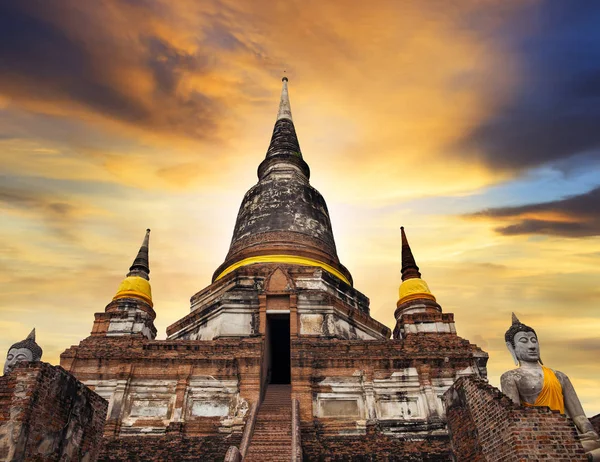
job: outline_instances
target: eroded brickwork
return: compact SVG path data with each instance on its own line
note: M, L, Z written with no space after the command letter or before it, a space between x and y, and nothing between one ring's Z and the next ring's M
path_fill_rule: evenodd
M199 437L189 437L177 435L167 435L163 436L125 437L118 438L114 437L106 438L98 462L120 461L145 462L186 461L220 462L224 460L224 456L231 444L238 447L242 436L236 435L219 435Z
M591 418L590 417L590 421L594 427L597 433L600 433L600 414L599 414L595 416Z
M456 378L465 375L484 375L480 368L481 350L455 334L419 333L397 340L367 341L296 337L291 340L292 395L299 400L303 447L309 459L319 451L339 448L339 453L371 458L354 460L386 460L378 453L410 458L405 460L442 460L450 452L441 397ZM64 352L60 363L110 402L108 421L105 428L106 448L102 454L103 461L117 456L153 460L161 441L177 447L177 438L191 440L199 452L208 451L206 457L222 458L233 441L240 439L245 421L244 402L247 410L264 389L264 337L227 338L210 341L175 340L171 341L152 341L138 337L102 337L92 336ZM191 455L184 451L173 460L187 460Z
M105 431L106 445L100 460L222 460L229 446L239 443L249 406L260 397L260 367L264 340L259 337L240 339L221 339L213 341L153 341L138 337L102 337L92 336L61 354L61 364L98 393L110 402ZM160 458L169 452L161 447L177 449L171 458Z
M431 437L425 440L416 440L410 436L403 438L390 437L382 433L382 429L374 425L368 426L365 435L361 436L343 435L325 436L319 425L302 428L302 441L304 461L353 461L357 462L370 461L441 462L453 460L447 435Z
M448 427L452 440L452 447L457 460L482 461L496 462L494 461L546 460L570 462L587 460L573 424L567 417L546 407L527 408L515 405L509 398L483 380L471 377L465 377L458 380L444 395Z
M303 452L311 460L449 460L450 449L441 397L457 378L466 375L481 375L477 363L480 349L454 334L415 334L400 340L370 341L342 341L299 338L292 341L292 375L293 397L300 401ZM319 458L318 454L324 455L337 454L333 459Z
M369 316L367 297L319 268L280 264L258 264L236 270L192 297L191 314L167 329L170 336L166 341L148 340L139 335L123 336L93 335L61 354L61 364L111 403L104 435L117 453L131 457L154 457L153 441L174 441L178 438L198 438L195 444L202 448L204 438L241 437L249 408L263 396L274 366L269 352L285 346L272 343L268 328L270 316L288 316L291 354L291 396L298 400L301 430L309 455L328 447L352 449L357 457L376 457L382 447L399 457L415 456L417 461L448 455L450 449L441 397L457 378L470 375L485 377L487 354L455 334L452 314L430 313L411 314L410 320L418 329L404 329L403 337L389 341L390 330ZM213 456L224 457L230 444L213 444ZM152 444L137 446L134 440L150 438Z
M92 461L96 459L100 449L107 408L107 402L69 374L64 369L41 362L19 363L11 372L0 378L0 459L8 461Z

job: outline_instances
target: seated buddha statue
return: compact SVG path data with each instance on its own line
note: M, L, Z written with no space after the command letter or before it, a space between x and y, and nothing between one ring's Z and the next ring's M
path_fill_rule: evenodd
M3 373L7 374L16 363L23 361L40 361L43 352L40 346L35 342L35 329L33 329L26 339L14 344L9 348L4 366Z
M504 373L501 377L501 384L502 392L512 399L515 404L527 406L546 406L570 417L577 428L584 448L591 460L600 460L600 439L589 420L585 414L579 399L567 375L563 373L544 366L540 357L540 350L537 335L533 328L521 323L513 312L512 319L512 324L505 334L506 344L515 362L519 367Z

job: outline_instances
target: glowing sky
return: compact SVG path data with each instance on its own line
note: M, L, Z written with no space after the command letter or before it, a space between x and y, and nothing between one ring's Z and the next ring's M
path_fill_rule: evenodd
M343 1L125 0L67 1L30 0L0 3L0 208L0 352L35 328L47 362L57 363L60 352L89 335L94 317L111 299L138 250L146 228L151 228L151 280L160 339L169 325L189 312L189 297L209 284L212 273L225 257L241 198L256 181L256 168L265 155L275 119L283 68L289 77L292 111L303 154L312 171L311 182L327 199L341 262L352 272L356 288L370 297L372 315L392 328L400 275L400 225L404 225L422 273L444 310L455 314L458 333L489 352L490 381L498 386L500 373L513 367L502 340L513 310L539 333L544 363L569 374L589 416L600 413L600 131L600 4L593 2L419 1Z

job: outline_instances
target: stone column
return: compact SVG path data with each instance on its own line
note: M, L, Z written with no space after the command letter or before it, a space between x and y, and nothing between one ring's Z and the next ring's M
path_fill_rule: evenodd
M290 294L290 335L293 337L298 337L299 333L299 322L298 315L297 298L297 294Z
M265 294L258 294L259 304L259 332L262 336L266 334L266 327L267 321L266 316L267 302L267 298Z
M117 380L117 384L113 393L110 399L108 417L104 430L106 436L118 435L122 418L123 406L129 383L129 378Z
M189 370L179 375L175 390L175 400L173 412L171 418L171 422L168 428L175 427L180 430L182 425L172 425L175 424L181 424L185 423L184 415L184 408L186 401L187 392L189 385L189 380L191 372L191 366Z
M430 374L431 370L431 366L427 364L423 364L418 368L419 376L419 382L420 380L422 394L424 398L424 408L428 420L432 418L435 420L441 419L438 409L437 398L431 382Z

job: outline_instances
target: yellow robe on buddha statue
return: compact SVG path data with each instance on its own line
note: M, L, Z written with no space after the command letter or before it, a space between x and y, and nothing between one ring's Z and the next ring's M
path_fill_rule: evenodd
M526 406L547 406L551 409L560 411L561 414L565 414L564 397L563 398L562 386L555 373L549 368L542 365L544 380L543 387L536 400L533 404L522 401L522 404Z

